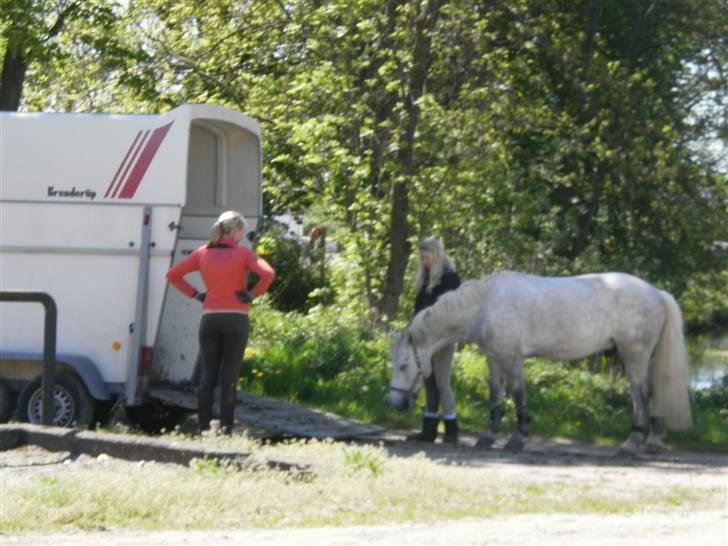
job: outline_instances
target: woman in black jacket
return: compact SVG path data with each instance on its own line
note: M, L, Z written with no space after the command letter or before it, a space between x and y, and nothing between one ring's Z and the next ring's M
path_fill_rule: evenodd
M438 409L442 406L445 428L444 443L458 443L458 428L456 416L454 395L450 383L450 374L454 345L449 345L434 353L431 360L432 374L425 379L426 403L421 432L406 437L410 441L432 442L437 438L439 419ZM415 315L435 303L442 294L459 287L460 281L453 262L446 254L442 245L438 239L430 237L423 240L419 246L420 256L420 266L416 280Z

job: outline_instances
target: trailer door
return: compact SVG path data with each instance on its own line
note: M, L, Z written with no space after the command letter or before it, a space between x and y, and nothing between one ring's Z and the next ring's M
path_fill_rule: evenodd
M246 217L246 231L255 231L261 212L261 151L259 134L226 121L210 119L193 119L190 126L189 150L187 160L187 201L181 212L178 236L172 261L175 265L198 247L207 243L211 226L222 212L235 209ZM193 382L198 348L198 329L201 316L201 305L197 300L188 298L170 285L166 291L152 362L152 381L185 384ZM192 273L185 278L200 291L205 290L199 273ZM249 244L246 239L242 243Z

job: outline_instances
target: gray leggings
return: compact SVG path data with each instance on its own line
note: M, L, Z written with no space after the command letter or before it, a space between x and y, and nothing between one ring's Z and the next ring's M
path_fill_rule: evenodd
M213 399L213 391L216 383L220 384L220 419L223 432L230 433L233 423L236 398L236 386L244 353L249 338L249 319L247 314L235 313L209 313L203 315L199 330L199 341L201 358L200 381L198 392L198 416L200 429L205 430L209 428L212 415Z

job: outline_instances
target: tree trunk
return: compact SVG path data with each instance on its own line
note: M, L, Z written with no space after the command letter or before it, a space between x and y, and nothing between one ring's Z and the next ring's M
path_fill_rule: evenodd
M408 217L409 211L409 183L416 171L414 157L415 132L419 121L420 111L417 103L423 94L432 59L431 54L432 35L443 0L426 1L424 11L416 15L415 28L415 39L413 47L413 61L408 83L409 91L405 97L406 125L398 155L398 159L403 177L393 183L391 194L391 215L389 231L390 254L381 298L378 310L386 319L393 319L396 315L400 296L402 292L407 264L411 246L409 242L410 228Z
M3 60L2 73L0 76L0 111L17 111L20 104L25 76L28 65L24 53L23 48L15 45L10 41L7 45Z
M29 60L26 39L17 37L23 35L23 29L16 29L21 33L8 40L3 60L2 73L0 77L0 111L17 111L21 101L24 83ZM40 42L44 43L56 37L63 29L67 18L82 7L82 2L78 1L69 4L59 13L55 21L44 36L40 37Z
M407 263L411 245L408 240L410 228L408 220L409 204L408 184L404 182L396 182L392 189L392 210L390 224L390 254L382 297L379 306L379 312L386 320L395 318L397 312L399 297L402 292Z

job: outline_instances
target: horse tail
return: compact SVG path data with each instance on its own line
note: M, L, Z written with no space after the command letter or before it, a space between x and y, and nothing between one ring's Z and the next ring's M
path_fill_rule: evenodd
M688 361L684 335L682 315L679 307L673 296L664 291L660 291L663 300L667 311L666 321L656 347L654 364L651 375L652 397L652 416L664 416L667 427L673 430L683 430L689 428L692 424L691 410L688 386Z

